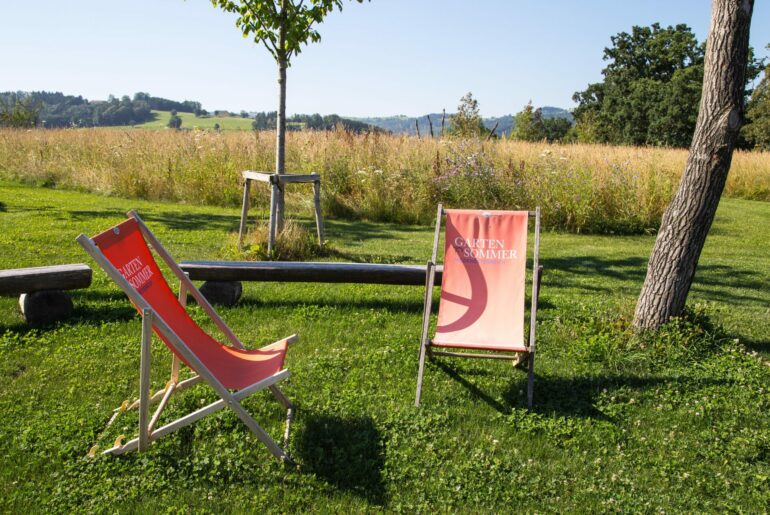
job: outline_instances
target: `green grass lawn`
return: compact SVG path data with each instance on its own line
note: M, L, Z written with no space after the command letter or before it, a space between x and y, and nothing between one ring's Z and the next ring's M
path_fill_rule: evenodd
M215 124L219 124L220 130L251 130L253 119L247 118L229 116L225 117L217 116L201 117L197 117L192 113L178 112L178 116L182 119L182 129L189 129L195 128L206 129L214 129ZM171 115L170 111L160 111L154 110L151 112L155 115L155 119L144 123L133 126L139 128L157 129L167 127Z
M637 340L626 331L654 238L543 234L541 248L544 274L539 317L535 409L526 409L526 374L502 362L446 359L427 365L422 408L413 408L423 291L417 287L277 283L245 284L242 302L219 312L246 344L254 347L296 332L301 338L286 359L292 375L284 390L299 406L289 450L300 464L296 469L281 466L233 414L222 411L153 444L147 453L86 459L115 407L138 392L140 321L129 302L73 241L79 233L93 234L120 221L125 211L135 207L178 260L218 258L229 253L238 222L237 210L132 200L0 183L0 269L86 261L95 268L93 287L73 293L76 317L52 326L33 328L23 324L15 297L0 299L0 511L241 512L459 511L616 512L767 512L770 507L770 369L752 354L770 352L770 203L724 199L703 253L690 300L706 307L686 321L670 324L657 338ZM424 263L430 251L432 228L331 220L326 228L338 260ZM266 395L259 394L244 405L276 438L282 433L282 409ZM201 385L174 398L162 421L174 418L216 399L212 391ZM136 412L123 415L98 442L104 449L121 433L135 436ZM156 340L154 390L167 380L170 356ZM199 308L192 307L195 319L206 320Z

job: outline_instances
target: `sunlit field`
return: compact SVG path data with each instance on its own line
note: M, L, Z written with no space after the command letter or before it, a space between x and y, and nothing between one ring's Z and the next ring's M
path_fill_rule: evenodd
M770 259L768 255L770 202L723 199L696 273L687 316L665 326L656 338L634 338L628 325L654 236L585 235L545 231L541 243L541 263L545 268L540 303L534 409L526 408L526 374L503 361L437 359L427 365L421 408L413 407L423 288L410 286L279 283L247 283L239 304L218 311L251 349L295 332L301 337L286 358L292 376L284 388L298 408L289 449L299 467L282 466L230 411L219 412L153 444L146 453L115 457L86 457L94 443L106 449L119 434L136 435L137 412L125 413L105 432L113 408L138 395L140 319L127 299L73 240L79 233L93 234L122 220L127 209L136 208L177 259L217 259L229 252L238 223L238 209L123 198L0 182L0 268L87 261L95 270L93 286L73 292L75 316L50 326L32 327L22 322L16 298L0 298L0 512L29 512L420 512L765 512L770 504L770 368L758 358L770 352ZM327 233L337 260L423 264L431 252L432 227L329 219ZM282 409L269 395L255 395L244 406L276 438L282 433ZM174 396L160 425L216 399L213 390L202 385ZM170 356L158 339L153 344L153 392L168 380ZM295 222L312 228L312 218L296 213ZM194 319L206 323L203 311L191 304Z
M587 145L559 145L505 141L439 140L390 135L308 131L289 133L286 159L288 172L321 172L323 209L327 216L399 223L430 223L439 200L449 205L512 209L540 205L543 209L545 227L573 232L642 234L654 231L683 170L687 155L685 150ZM238 132L102 129L0 130L0 177L50 187L75 189L117 196L234 207L242 200L240 170L273 170L275 141L273 132ZM770 153L736 151L724 196L770 201ZM302 187L289 188L290 205L309 211L311 198ZM258 188L253 198L256 205L266 206L268 194Z

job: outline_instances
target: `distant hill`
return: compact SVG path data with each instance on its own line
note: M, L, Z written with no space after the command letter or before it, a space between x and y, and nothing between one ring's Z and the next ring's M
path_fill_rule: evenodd
M0 92L0 113L20 105L31 112L28 125L48 128L59 127L131 126L145 128L165 128L168 124L172 111L176 111L182 122L182 128L214 128L224 130L274 130L276 125L276 112L236 113L218 110L210 114L198 102L186 100L181 102L152 96L148 93L138 92L133 97L125 96L118 98L111 95L107 100L89 100L79 96L68 95L58 92ZM355 132L378 131L383 129L358 121L341 117L335 114L322 116L318 114L308 115L298 114L287 118L287 130L333 130L340 126L347 130Z
M252 130L252 119L229 115L225 116L220 116L204 115L196 116L192 113L179 111L177 114L182 120L181 129L190 129L194 128L205 129L234 130ZM133 126L137 128L156 129L167 128L171 115L171 111L153 110L152 113L155 119L139 124Z
M394 133L416 135L417 131L415 121L419 124L420 134L425 135L430 135L430 123L432 123L435 136L440 134L443 113L432 113L417 117L408 117L403 115L386 117L374 117L352 118L357 121L375 126ZM495 134L499 136L510 134L513 124L513 115L504 115L506 116L483 118L484 125L490 130L497 125ZM541 108L544 118L564 118L574 122L572 114L566 109L549 106L545 106ZM445 130L449 129L451 113L447 113L444 122Z

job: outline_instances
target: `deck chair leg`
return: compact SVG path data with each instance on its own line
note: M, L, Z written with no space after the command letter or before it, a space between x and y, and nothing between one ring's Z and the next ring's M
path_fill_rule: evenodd
M138 448L139 452L145 451L149 445L150 435L149 425L150 383L151 357L152 327L153 314L151 309L144 309L142 313L142 337L140 365L140 393L139 416L139 441Z
M534 361L535 355L534 351L529 353L528 382L527 394L528 402L528 407L532 408L533 404L534 382Z
M276 386L270 386L269 389L276 398L287 410L286 422L283 442L284 446L284 449L288 449L290 434L290 430L294 417L294 406L285 394Z
M423 377L425 360L427 349L427 345L423 343L421 346L419 360L419 366L417 382L415 404L416 407L419 407L421 400L421 392Z
M291 458L264 430L246 411L240 403L231 395L225 401L236 414L259 439L275 457L286 463L294 463Z

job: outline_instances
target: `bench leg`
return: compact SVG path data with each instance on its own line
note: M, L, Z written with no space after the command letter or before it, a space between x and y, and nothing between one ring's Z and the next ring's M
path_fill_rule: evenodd
M74 310L73 302L69 294L62 290L45 290L29 293L25 293L20 296L19 301L19 305L26 322L33 324L45 324L65 319L71 316Z

